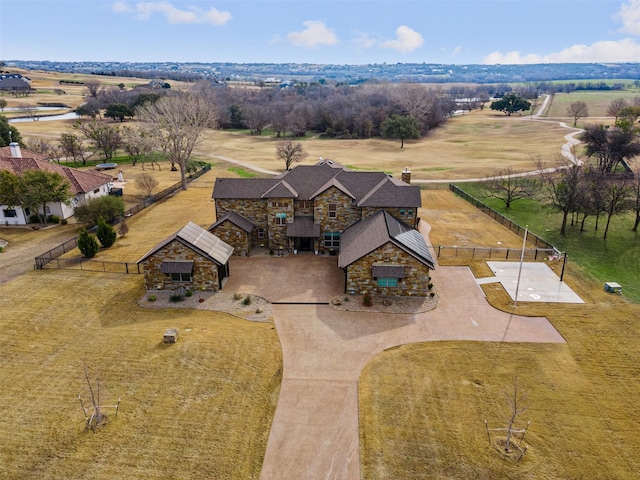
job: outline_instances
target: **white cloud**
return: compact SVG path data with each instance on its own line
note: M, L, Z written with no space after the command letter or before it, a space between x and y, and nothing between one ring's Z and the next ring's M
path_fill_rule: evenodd
M131 6L127 3L123 1L117 1L112 4L112 9L117 13L125 13L132 12L133 10Z
M636 36L640 36L640 0L630 0L623 5L614 17L622 23L621 31L628 34Z
M640 57L640 44L629 38L616 41L599 41L589 45L574 45L559 52L546 55L528 54L523 56L518 50L505 53L499 52L493 52L483 58L483 64L527 64L550 63L582 63L605 62L637 62Z
M357 47L363 49L371 48L377 44L377 40L373 38L367 33L363 32L356 31L354 40L353 38L353 43Z
M303 22L305 29L301 31L288 33L287 38L292 45L307 47L314 47L318 45L334 45L340 42L339 41L335 33L324 24L324 22L315 20L312 20Z
M125 13L136 12L138 20L147 20L155 13L163 14L168 22L172 24L193 24L204 23L216 26L225 25L231 18L231 13L218 10L213 7L207 10L192 6L187 9L180 9L175 7L167 1L155 2L139 2L135 4L135 9L125 2L121 1L117 1L112 4L113 10L118 13Z
M407 26L401 26L396 29L396 39L384 41L380 43L380 47L388 49L396 50L401 53L406 53L414 50L423 45L424 41L422 35L414 30Z

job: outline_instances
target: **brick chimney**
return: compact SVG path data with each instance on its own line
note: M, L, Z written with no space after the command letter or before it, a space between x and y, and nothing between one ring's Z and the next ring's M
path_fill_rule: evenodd
M15 142L12 142L8 145L10 146L11 157L14 158L22 158L21 150L20 147L19 143Z
M409 167L404 167L406 168L402 171L401 180L406 183L409 184L411 183L411 171L407 168Z

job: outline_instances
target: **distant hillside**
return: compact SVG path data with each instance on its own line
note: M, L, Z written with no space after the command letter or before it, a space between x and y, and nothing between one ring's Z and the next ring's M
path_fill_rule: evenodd
M288 63L284 64L254 63L250 64L222 63L175 63L171 62L149 63L115 62L72 62L4 60L5 66L40 70L149 78L158 78L191 81L204 78L222 81L252 81L277 82L290 80L307 81L317 81L328 80L341 82L356 83L374 79L396 82L401 81L411 81L429 83L489 83L544 82L560 80L596 80L619 81L640 80L640 63L615 63L512 65L480 65L410 64L406 63L353 65L307 64Z

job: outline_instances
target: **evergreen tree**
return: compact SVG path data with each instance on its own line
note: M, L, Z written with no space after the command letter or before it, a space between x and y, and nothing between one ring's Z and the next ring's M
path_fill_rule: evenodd
M97 253L99 249L99 245L96 237L90 234L84 228L80 231L77 243L78 247L81 252L86 258L90 258L94 257Z
M97 230L96 235L101 244L103 248L108 248L115 243L117 234L116 233L112 226L107 223L102 217L98 218Z

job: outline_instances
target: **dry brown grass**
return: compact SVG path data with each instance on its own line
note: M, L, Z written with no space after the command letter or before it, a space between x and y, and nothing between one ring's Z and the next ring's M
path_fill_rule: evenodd
M154 479L175 478L258 478L280 383L281 353L273 323L252 323L224 314L200 311L144 309L135 304L144 292L142 276L47 270L32 272L2 286L3 294L0 303L0 368L0 407L4 413L0 418L0 477L10 479L109 478L121 477ZM96 435L86 430L77 395L89 396L82 378L81 362L100 371L105 389L103 404L110 405L122 398L117 419L109 409L110 423ZM171 326L181 329L178 343L169 347L161 343L162 332Z
M360 382L360 409L362 477L369 479L384 478L409 479L426 476L430 478L482 479L497 478L530 479L635 478L640 468L635 452L640 442L634 432L640 431L640 408L637 399L640 394L640 354L636 345L640 331L638 306L628 304L620 297L607 294L582 271L569 262L565 281L586 301L585 305L519 303L517 314L547 316L568 342L564 345L469 342L432 342L405 346L385 352L367 365ZM514 375L527 390L529 409L521 418L532 422L524 441L530 448L519 464L507 459L488 441L483 421L487 419L492 427L504 427L508 412L502 392L511 386ZM477 236L468 228L464 239L482 245L494 240L486 232L503 229L502 240L512 234L491 220L464 216L464 210L451 192L427 191L422 216L433 220L431 239L451 239L448 222L439 218L447 208L447 196L451 200L450 211L460 211L456 222L475 224ZM513 312L513 302L500 285L490 284L483 287L489 301L502 310ZM486 270L485 262L472 262L470 267L481 277Z
M409 167L415 179L459 179L489 176L509 165L516 170L535 170L538 157L556 159L568 131L552 123L532 121L517 117L506 117L492 113L477 111L470 114L450 119L445 125L421 140L407 142L402 150L399 142L384 139L350 140L323 139L315 137L302 140L303 145L309 156L305 163L313 163L320 157L329 158L344 165L360 169L383 170L398 176L404 167ZM218 132L201 148L201 156L220 155L247 162L267 169L281 171L284 167L275 154L278 139L266 136L254 137L242 133Z

